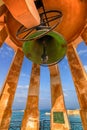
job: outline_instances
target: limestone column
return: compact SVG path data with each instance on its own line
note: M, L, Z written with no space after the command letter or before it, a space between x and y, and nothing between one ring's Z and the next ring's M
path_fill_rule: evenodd
M21 68L24 55L23 52L18 49L15 55L11 65L7 76L2 89L0 96L0 130L8 130L10 122L12 111L12 105L14 98L15 93L17 86L18 81Z
M68 46L67 53L68 60L70 67L74 83L75 87L79 102L80 106L80 112L83 125L84 130L87 130L87 75L84 69L80 60L76 51L76 49L73 45L69 45L71 46Z
M7 34L5 26L5 16L6 8L4 4L3 5L3 1L0 1L0 5L1 3L0 8L0 48L1 46L7 37L8 34Z
M1 46L7 37L7 33L4 26L2 27L0 27L0 48Z
M24 117L23 118L21 130L39 130L39 112L38 108L39 102L39 88L40 82L39 84L40 76L40 66L36 64L33 64L32 69L30 81L30 83L28 95L26 107L24 114Z
M7 34L6 29L4 23L0 23L0 48L1 46L7 37ZM0 22L1 22L1 21L0 20Z
M51 90L51 100L52 104L51 115L51 130L69 130L70 128L69 122L68 119L67 112L65 107L64 98L62 90L62 87L60 79L60 75L59 70L57 65L55 65L50 67L49 66L50 74Z

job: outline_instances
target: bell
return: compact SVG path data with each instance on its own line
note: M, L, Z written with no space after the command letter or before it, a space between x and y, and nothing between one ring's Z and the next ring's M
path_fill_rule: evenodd
M57 63L62 59L63 59L66 53L67 47L66 42L62 35L54 31L52 31L48 33L44 36L43 36L38 39L37 38L38 36L43 34L46 31L44 30L38 30L38 31L34 33L27 37L30 38L34 38L35 36L35 40L31 40L31 41L24 42L23 47L23 51L26 57L33 62L37 64L44 65L52 65Z

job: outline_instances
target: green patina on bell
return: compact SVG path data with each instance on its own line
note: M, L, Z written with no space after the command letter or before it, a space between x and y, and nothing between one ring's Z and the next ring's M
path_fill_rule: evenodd
M39 64L46 65L50 65L54 64L58 62L65 56L67 48L66 42L62 35L59 34L59 33L52 31L50 32L41 38L34 40L25 42L23 45L23 51L26 57L33 62ZM31 38L36 37L41 34L44 33L44 30L40 30L35 33L30 35L29 37Z

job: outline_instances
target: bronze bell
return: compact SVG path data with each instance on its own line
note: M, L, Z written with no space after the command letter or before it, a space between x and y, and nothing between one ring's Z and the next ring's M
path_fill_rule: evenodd
M65 56L67 48L67 45L65 40L63 36L60 34L54 31L52 31L48 33L44 36L38 39L25 42L24 41L23 47L23 51L26 57L33 62L37 64L44 65L51 65L55 64L61 60ZM27 37L32 38L37 37L37 36L42 34L42 32L43 34L45 30L38 30L38 31L34 33Z

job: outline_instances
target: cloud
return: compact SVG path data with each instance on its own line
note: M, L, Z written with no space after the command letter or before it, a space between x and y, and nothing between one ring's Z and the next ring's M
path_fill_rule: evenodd
M67 97L68 95L67 90L65 89L63 89L63 93L64 97Z
M28 89L29 87L29 85L18 85L18 89Z
M64 65L64 69L67 70L68 68L68 66L66 65Z
M65 97L68 97L68 94L64 92L65 93L63 93Z
M2 87L2 86L0 83L0 91Z
M84 67L87 73L87 65L84 65Z
M63 89L63 93L65 97L76 96L76 91L73 89Z
M12 55L13 53L13 49L6 45L7 44L2 44L4 45L0 48L0 56L3 58L10 57L14 56Z
M23 72L21 74L22 77L26 78L30 78L30 75Z
M20 90L24 89L22 90L27 89L29 88L29 85L18 85L18 89L22 89Z
M15 96L14 105L15 107L15 104L19 104L17 103L21 104L25 104L27 100L28 92L29 85L28 84L26 85L18 85L17 90ZM45 89L44 91L43 87L41 91L40 90L40 95L38 96L40 96L39 100L39 104L41 107L44 103L45 106L51 103L51 99L49 91Z
M65 56L66 61L67 60L67 56Z
M28 95L28 91L29 85L18 85L15 95L15 103L17 101L18 103L18 100L22 100L22 101L26 100L26 99Z
M82 50L78 51L79 56L80 55L85 54L87 54L87 48L86 50Z

